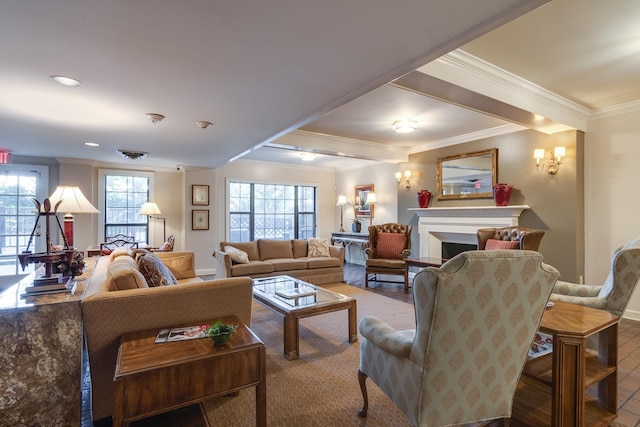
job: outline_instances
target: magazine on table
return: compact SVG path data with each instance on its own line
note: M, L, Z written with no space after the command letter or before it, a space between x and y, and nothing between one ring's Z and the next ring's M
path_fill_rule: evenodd
M292 288L293 289L278 290L274 293L277 295L284 298L289 299L299 298L307 296L316 295L316 289L311 287L305 286L300 287Z
M552 352L553 348L553 339L551 335L540 332L537 332L535 336L529 351L528 356L531 359L539 357Z
M176 328L164 329L160 330L155 340L155 343L171 342L194 339L202 338L206 337L205 332L206 326L193 326Z

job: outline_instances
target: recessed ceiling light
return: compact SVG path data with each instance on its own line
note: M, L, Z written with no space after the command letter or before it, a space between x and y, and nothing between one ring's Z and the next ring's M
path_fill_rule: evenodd
M101 144L94 142L85 142L84 144L88 146L95 147L101 146L99 145Z
M416 121L411 119L405 119L401 120L396 120L393 124L393 131L396 133L410 133L416 130L418 126Z
M316 157L316 154L308 152L301 152L300 154L300 158L304 161L314 161Z
M74 87L82 85L82 82L76 79L67 76L57 75L51 75L50 78L56 82L62 85L70 87Z

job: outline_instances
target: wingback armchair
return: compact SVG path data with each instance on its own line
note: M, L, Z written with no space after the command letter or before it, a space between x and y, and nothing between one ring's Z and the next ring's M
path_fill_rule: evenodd
M409 284L408 279L408 271L404 260L411 254L411 233L412 227L408 225L393 223L387 223L379 225L373 225L369 227L369 244L365 251L367 258L365 272L365 287L368 287L370 276L372 281L383 281L378 279L377 274L394 275L399 275L403 276L403 280L405 293L408 293Z
M512 226L501 228L483 228L477 230L478 250L503 249L514 249L538 251L542 238L545 234L545 230L531 229L519 226Z
M358 376L364 403L358 414L366 416L368 409L366 379L370 377L408 417L414 426L443 426L498 419L503 421L511 416L512 400L531 344L538 329L552 288L559 274L556 269L543 263L542 255L533 251L464 251L441 266L422 269L413 279L413 293L417 329L398 331L380 319L370 316L363 317L358 325L362 336Z
M611 260L611 270L603 285L588 285L571 283L559 280L554 287L550 300L555 301L562 301L591 307L608 311L618 316L622 316L630 300L632 294L640 279L640 237L618 248L613 252Z

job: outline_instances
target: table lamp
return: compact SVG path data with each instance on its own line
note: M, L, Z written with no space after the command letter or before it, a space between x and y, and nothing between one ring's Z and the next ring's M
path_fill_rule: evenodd
M55 206L58 201L62 201L58 208L58 212L65 212L64 221L64 233L69 246L73 248L73 233L74 213L90 213L92 214L99 213L99 210L93 206L83 194L78 186L58 186L54 192L49 198L52 206Z

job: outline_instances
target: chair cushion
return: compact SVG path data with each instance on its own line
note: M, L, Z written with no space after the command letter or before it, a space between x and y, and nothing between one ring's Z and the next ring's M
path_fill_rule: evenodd
M245 264L249 262L248 254L241 250L232 246L225 246L223 251L231 257L232 263Z
M329 239L323 238L308 238L308 257L330 257L329 244Z
M176 278L166 265L153 253L149 253L142 256L139 256L136 261L140 272L145 278L150 287L173 285L178 283Z
M366 267L378 267L394 269L405 269L405 261L401 259L386 259L374 258L370 258L366 260Z
M406 235L402 233L390 233L380 232L378 234L376 248L376 257L380 258L397 259L402 259L402 252L405 248L406 242Z
M517 241L500 240L492 239L488 239L486 243L485 250L502 250L515 249L519 249L519 242Z

